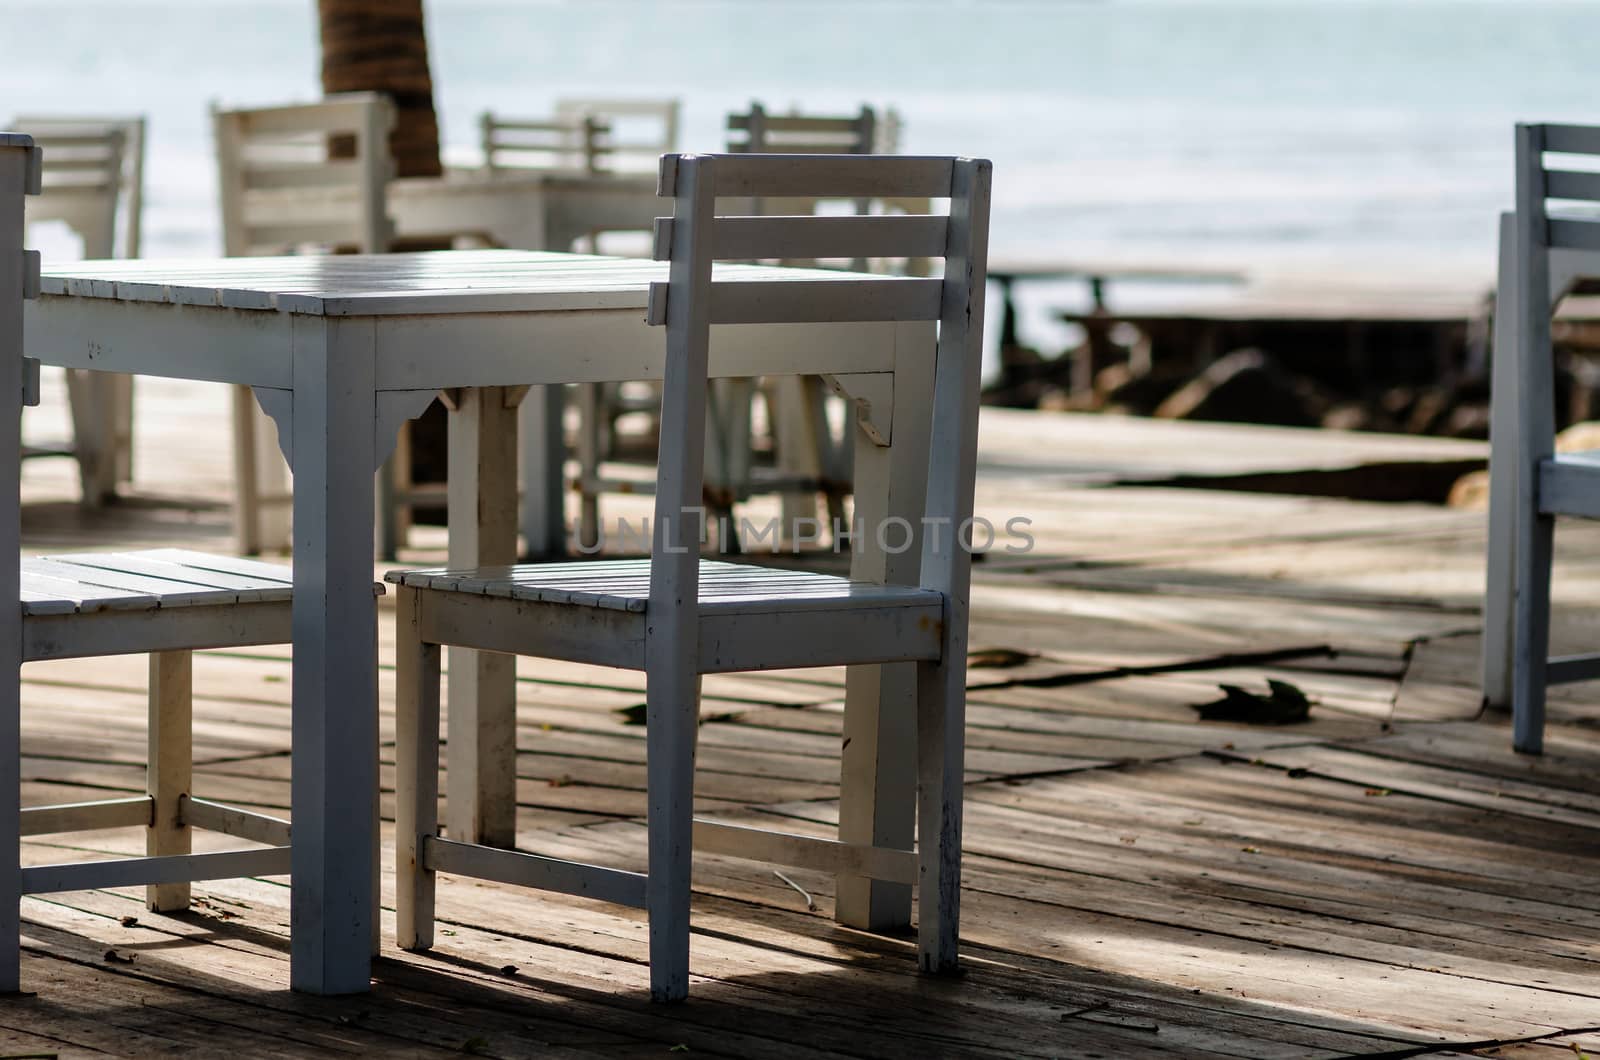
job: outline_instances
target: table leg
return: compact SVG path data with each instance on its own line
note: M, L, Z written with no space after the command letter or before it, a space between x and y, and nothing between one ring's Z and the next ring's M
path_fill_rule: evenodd
M933 378L934 329L930 324L901 324L894 384L889 445L885 448L858 437L855 449L855 520L851 576L858 579L913 584L918 580L921 552L921 521L925 504ZM842 755L839 839L849 843L866 843L912 849L916 808L915 663L851 667L847 679ZM838 877L835 918L849 926L876 931L893 931L910 925L911 886L853 876Z
M377 662L376 607L372 589L373 476L378 464L375 439L375 339L372 321L317 322L297 319L294 338L294 379L311 381L293 394L291 439L295 458L293 647L292 794L291 984L296 989L324 995L368 991L373 923L373 825L377 795Z
M564 518L564 470L565 448L563 425L565 388L558 385L531 387L520 404L520 429L523 477L521 526L526 546L525 555L531 559L556 559L566 555L566 530Z
M511 848L515 844L516 786L515 656L454 647L449 649L448 757L446 822L452 840ZM517 409L509 406L507 388L489 387L460 390L449 420L449 566L456 568L511 564L516 560L516 527ZM539 401L539 395L529 393L524 401ZM543 389L561 394L556 386Z

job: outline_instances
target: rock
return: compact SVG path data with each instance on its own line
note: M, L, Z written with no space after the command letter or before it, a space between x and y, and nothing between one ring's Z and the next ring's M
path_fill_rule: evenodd
M1096 375L1094 389L1102 409L1126 414L1147 416L1152 414L1172 393L1185 383L1185 375L1171 370L1139 372L1126 362L1109 366Z
M1490 414L1489 405L1485 402L1461 403L1451 410L1441 429L1443 435L1454 438L1481 440L1487 440L1489 436Z
M1446 390L1434 388L1423 391L1416 399L1406 423L1406 432L1414 434L1438 434L1454 406L1454 396Z
M1573 424L1557 434L1555 441L1556 451L1566 453L1579 452L1600 449L1600 422L1586 421Z
M1451 508L1474 511L1486 511L1488 507L1489 485L1489 476L1487 470L1479 470L1470 472L1458 478L1450 490L1446 503Z
M1327 429L1393 433L1399 431L1399 426L1391 415L1381 407L1358 401L1347 401L1335 405L1322 417L1321 426Z
M1243 349L1220 358L1162 402L1153 414L1158 418L1187 419L1309 427L1318 426L1331 403L1314 383L1289 373L1259 349Z

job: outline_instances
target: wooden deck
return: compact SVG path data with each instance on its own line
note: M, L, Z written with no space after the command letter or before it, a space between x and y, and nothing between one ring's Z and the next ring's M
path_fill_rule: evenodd
M338 1001L288 992L286 880L200 884L187 915L151 915L131 889L30 898L24 904L26 998L0 1004L0 1055L551 1055L1255 1057L1486 1055L1556 1059L1600 1048L1600 699L1579 685L1554 695L1547 757L1514 757L1503 721L1477 719L1476 652L1484 516L1434 507L1114 484L1114 478L1481 457L1481 446L1248 428L1100 420L987 410L979 509L993 519L1030 516L1037 549L977 565L971 683L962 979L919 977L910 940L869 936L835 926L828 878L706 856L696 860L692 1001L669 1009L647 1003L644 922L635 912L448 877L440 884L441 939L427 957L384 948L371 996ZM642 680L631 674L525 661L519 669L521 846L643 868ZM707 678L697 792L702 813L824 830L835 812L842 674L811 671ZM99 517L76 512L68 467L35 462L26 469L25 544L38 552L140 542L226 548L224 395L219 388L141 382L139 498ZM143 659L31 665L24 673L25 802L113 796L142 790ZM289 807L289 666L286 649L208 653L196 663L197 793L285 813ZM1192 705L1218 699L1221 682L1264 688L1267 677L1292 682L1315 700L1309 723L1278 727L1199 722ZM1595 633L1577 607L1600 590L1600 534L1576 528L1561 535L1561 640ZM143 850L137 831L27 844L25 860ZM384 610L384 740L392 739L392 636Z

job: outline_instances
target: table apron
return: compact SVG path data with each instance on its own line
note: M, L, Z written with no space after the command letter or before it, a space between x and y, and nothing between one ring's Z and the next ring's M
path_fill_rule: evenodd
M454 315L376 317L379 390L395 390L660 379L663 374L665 342L664 330L644 325L641 312L612 310ZM741 376L895 371L897 349L931 351L932 323L863 323L779 325L732 325L713 329L710 357L711 376Z
M25 305L24 348L26 355L57 366L289 389L293 384L292 355L294 327L321 326L321 322L274 311L242 310L67 296L46 296Z
M374 330L378 390L413 390L656 379L663 376L665 337L663 329L645 325L641 309L372 316L363 321ZM322 318L265 310L245 310L50 295L26 305L25 351L47 365L294 390L293 351L296 333L306 336L326 326ZM925 321L780 325L730 325L714 329L709 367L713 376L858 373L896 371L897 351L930 351L934 325Z

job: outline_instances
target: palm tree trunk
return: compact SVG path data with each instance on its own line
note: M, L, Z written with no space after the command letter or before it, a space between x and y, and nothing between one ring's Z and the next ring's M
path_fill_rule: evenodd
M442 173L437 119L433 101L422 0L317 0L322 50L321 77L324 94L355 91L376 91L388 94L397 106L397 124L390 141L398 176L437 176ZM339 144L329 145L336 157L339 153Z

